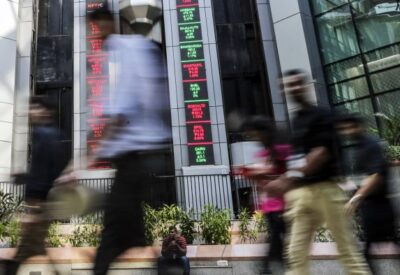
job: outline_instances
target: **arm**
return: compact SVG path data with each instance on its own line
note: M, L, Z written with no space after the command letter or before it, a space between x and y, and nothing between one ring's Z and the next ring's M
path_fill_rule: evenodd
M309 175L313 173L319 169L330 160L330 153L326 147L320 146L322 147L317 147L312 149L312 150L306 157L306 165L301 168L297 169L296 170L304 174L305 175Z
M345 209L346 213L350 215L354 213L360 205L363 200L377 189L382 182L382 176L377 173L376 173L369 176L365 179L363 181L362 186L356 193L349 201L345 206Z

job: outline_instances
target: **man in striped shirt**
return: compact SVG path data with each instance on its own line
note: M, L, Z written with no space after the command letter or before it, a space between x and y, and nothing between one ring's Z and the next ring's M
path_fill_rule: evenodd
M187 248L187 244L186 240L179 232L176 228L172 228L171 232L163 241L162 246L161 255L158 260L158 275L165 274L167 269L165 267L172 264L177 263L182 265L184 270L183 275L190 275L190 265L189 260L186 256Z

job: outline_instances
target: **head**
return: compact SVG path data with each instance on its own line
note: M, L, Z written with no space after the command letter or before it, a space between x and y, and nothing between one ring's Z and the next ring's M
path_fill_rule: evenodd
M110 35L114 33L115 33L115 24L114 17L110 10L107 8L103 8L101 9L95 10L89 13L88 12L87 18L88 20L93 22L99 26L101 38L105 39Z
M31 123L35 125L42 124L47 124L52 122L54 117L54 115L56 108L55 106L48 98L39 96L35 96L30 99L29 116Z
M246 133L246 135L253 139L261 142L266 147L270 147L274 144L276 135L276 128L274 123L268 118L264 116L254 116L245 120L242 126L242 130Z
M170 233L171 235L175 235L179 234L179 233L178 229L174 226L170 228Z
M336 123L336 126L338 133L342 139L349 140L354 140L361 136L364 132L365 131L364 120L362 116L358 114L347 114L341 116Z
M297 103L301 105L308 104L307 95L309 87L310 79L309 75L305 71L298 69L293 69L285 72L282 78L282 89Z

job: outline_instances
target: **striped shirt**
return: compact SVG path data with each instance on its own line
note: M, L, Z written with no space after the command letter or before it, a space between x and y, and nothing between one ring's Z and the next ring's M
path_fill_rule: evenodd
M163 240L162 247L162 252L163 256L167 256L167 257L175 254L177 256L185 256L186 254L187 244L186 240L183 236L176 234L170 234ZM180 250L179 250L176 245L178 245L181 249L185 251L183 254ZM174 240L176 244L175 246L170 246L170 245Z

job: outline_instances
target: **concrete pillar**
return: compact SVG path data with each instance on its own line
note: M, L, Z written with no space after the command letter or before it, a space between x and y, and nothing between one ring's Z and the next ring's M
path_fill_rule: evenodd
M17 65L16 67L17 53L18 26L19 16L19 1L4 0L0 0L0 16L1 20L0 29L0 54L1 58L0 71L0 180L6 180L11 172L12 162L13 117L15 105L15 95L16 75Z
M172 126L174 150L175 172L178 175L191 175L196 176L218 174L227 174L229 171L229 157L227 139L226 135L220 75L215 32L214 20L211 1L203 0L198 1L199 7L201 31L206 73L212 136L214 155L214 165L206 165L190 166L186 125L186 120L182 71L177 6L177 0L163 0L165 35L165 41L167 49L167 57ZM211 203L222 208L232 208L232 204L230 180L227 180L224 187L226 191L223 196L226 196L224 206L212 199L206 200L202 200L203 204ZM205 183L204 188L212 192L210 183ZM181 198L190 206L189 197ZM189 1L189 5L195 4L197 7L197 1ZM186 181L183 188L186 188L188 183ZM196 194L194 197L200 199ZM199 209L203 206L199 204Z
M315 81L310 94L310 99L314 102L320 105L328 105L326 90L321 64L318 47L313 26L313 20L308 1L296 0L268 0L271 10L272 20L274 29L279 57L280 65L282 72L292 69L302 69L311 74ZM293 111L297 107L288 99L288 110Z

